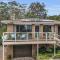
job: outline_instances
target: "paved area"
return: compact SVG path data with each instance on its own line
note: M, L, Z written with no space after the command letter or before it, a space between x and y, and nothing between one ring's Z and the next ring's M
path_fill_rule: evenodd
M3 49L1 45L0 48L0 60L3 60Z

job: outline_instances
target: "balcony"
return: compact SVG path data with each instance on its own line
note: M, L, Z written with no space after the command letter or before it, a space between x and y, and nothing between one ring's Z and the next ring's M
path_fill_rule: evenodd
M54 37L55 33L51 32L4 32L3 35L3 43L5 43L6 41L6 45L8 41L10 44L10 42L17 43L18 42L20 44L35 44L40 43L38 44L42 43L40 44L45 43L50 43L55 42Z

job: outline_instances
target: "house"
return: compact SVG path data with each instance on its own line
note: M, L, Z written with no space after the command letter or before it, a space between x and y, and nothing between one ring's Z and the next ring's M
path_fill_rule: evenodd
M7 32L4 32L3 35L3 60L7 60L8 57L11 57L11 60L15 58L26 57L33 57L31 58L36 59L38 55L38 52L39 48L37 48L41 45L39 44L46 44L53 45L54 47L54 54L55 56L55 45L60 46L60 41L59 37L60 33L60 21L53 20L43 19L34 18L31 18L27 19L21 19L17 20L19 19L15 20L4 20L0 22L7 25Z

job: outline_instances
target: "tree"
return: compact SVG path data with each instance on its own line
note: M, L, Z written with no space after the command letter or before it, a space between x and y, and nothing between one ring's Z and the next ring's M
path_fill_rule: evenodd
M42 3L42 4L38 2L33 2L35 3L31 3L30 7L29 5L29 10L26 15L26 17L35 18L46 18L47 13L46 12L48 11L46 11L44 3Z
M8 2L10 9L9 7L10 15L15 14L15 18L19 18L17 19L23 18L22 14L24 14L23 11L24 13L23 9L23 5L20 5L22 4L15 2L17 1L11 1L13 2Z
M19 3L16 2L16 1L12 1L7 3L1 2L0 3L0 20L8 20L12 17L11 16L15 14L15 18L19 19L18 18L20 19L21 18L24 16L22 16L22 12L20 12L24 10L22 10L23 8L23 6Z
M7 9L8 11L7 7L7 4L3 2L0 2L0 20L4 20L8 19L8 14Z
M60 15L54 15L52 16L47 16L47 19L55 20L59 20L60 22Z

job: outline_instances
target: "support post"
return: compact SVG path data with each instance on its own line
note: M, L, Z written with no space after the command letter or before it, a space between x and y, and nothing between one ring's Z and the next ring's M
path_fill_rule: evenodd
M38 55L39 49L39 45L37 43L37 60L38 60Z
M4 60L4 43L3 45L3 60Z
M47 37L48 39L47 35L48 33L46 31L46 43L47 41Z
M54 42L54 57L56 54L56 44Z
M4 60L4 32L3 34L3 60Z

